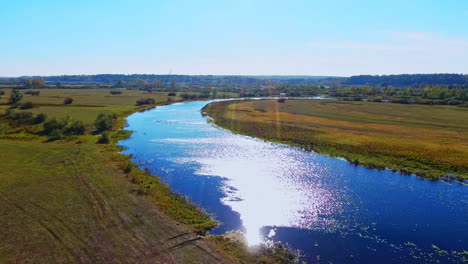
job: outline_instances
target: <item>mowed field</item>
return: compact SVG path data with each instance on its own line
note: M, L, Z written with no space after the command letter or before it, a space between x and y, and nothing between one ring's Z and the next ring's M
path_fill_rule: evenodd
M230 262L218 253L208 241L191 241L198 236L188 228L178 224L160 211L150 199L143 195L135 195L139 187L129 182L110 154L94 143L59 142L43 143L35 141L18 141L0 140L0 238L0 263L209 263Z
M40 96L24 95L22 102L32 102L36 107L24 110L15 109L19 111L33 112L34 114L41 113L47 114L50 117L64 117L68 115L77 120L82 121L87 124L91 124L96 118L99 113L119 113L127 111L132 111L135 107L136 101L141 98L154 98L156 103L167 102L167 93L150 93L142 91L124 90L120 95L110 95L110 89L40 89ZM10 90L5 88L6 94L0 97L0 110L8 109L10 105L6 105ZM74 99L73 103L69 105L64 104L64 98L70 98Z
M48 143L46 137L24 133L14 134L17 128L10 128L0 119L0 263L212 263L232 263L210 240L199 240L196 225L210 225L212 220L192 205L170 192L169 188L154 177L136 168L129 170L127 158L118 153L119 148L111 144L103 145L96 144L98 135L89 134ZM43 89L39 96L25 95L22 102L31 101L36 106L32 109L14 111L31 111L35 113L46 113L49 118L69 116L73 119L82 121L91 127L98 114L114 112L121 116L111 134L114 142L126 135L119 130L123 125L124 115L146 108L134 106L138 98L155 98L157 104L165 104L168 99L165 93L149 93L137 91L123 91L123 95L109 95L109 89L76 90L62 89ZM8 90L0 101L0 114L10 106L5 104L9 94ZM70 96L75 101L70 105L63 105L63 99Z
M23 110L16 108L15 112L45 113L50 118L68 117L86 123L86 135L72 136L50 142L48 137L41 135L43 124L28 124L13 123L1 116L11 106L6 104L10 90L0 100L0 263L208 263L294 263L295 257L282 247L262 248L256 251L249 250L238 238L233 239L219 236L205 236L205 232L217 224L210 216L181 196L174 193L156 177L136 167L127 156L117 153L122 150L113 144L128 136L129 132L120 130L124 127L126 115L181 99L177 97L168 98L167 93L153 93L123 90L121 95L110 95L110 89L42 89L39 96L25 95L21 103L31 101L35 108ZM110 144L96 144L100 135L93 132L93 122L100 113L116 113L118 117L109 133ZM155 105L136 106L136 100L142 98L155 98ZM75 99L72 105L64 105L63 100L68 97Z
M271 140L294 144L329 155L344 157L353 163L375 168L384 168L415 173L422 177L434 178L448 174L454 174L462 178L468 179L468 108L449 106L408 105L383 103L306 100L288 100L282 104L274 100L258 100L260 101L222 102L211 104L204 110L215 119L216 124L239 133Z

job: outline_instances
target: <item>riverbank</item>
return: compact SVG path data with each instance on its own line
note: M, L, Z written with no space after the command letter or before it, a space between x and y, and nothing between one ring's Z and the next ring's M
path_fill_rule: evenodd
M460 180L468 179L468 128L464 121L468 118L468 111L463 108L448 106L434 106L398 105L379 103L301 100L288 100L282 104L276 100L261 100L257 101L229 102L219 102L208 105L203 111L214 119L214 123L233 132L298 146L335 157L343 157L354 164L377 169L389 169L409 174L414 173L422 178L437 179L447 177Z
M236 255L214 241L199 236L216 224L209 216L183 197L174 193L156 177L135 167L114 143L128 136L129 132L121 130L125 124L125 117L133 113L175 101L179 99L169 101L166 93L146 93L133 90L118 96L109 95L109 90L56 90L50 89L37 97L25 96L34 103L34 114L46 112L49 117L62 117L67 115L72 119L81 121L89 127L99 113L116 113L118 117L110 134L111 144L95 144L100 136L89 133L51 142L34 132L41 130L41 125L28 125L20 127L11 127L6 120L0 120L0 206L2 214L0 221L0 263L7 263L213 263L238 263ZM140 107L135 106L135 100L142 97L153 97L156 104ZM63 97L75 97L76 105L63 105ZM0 105L0 115L7 109L8 105ZM255 260L246 263L257 263L256 255L251 253ZM236 242L228 240L223 243L229 245ZM270 256L271 263L280 263ZM22 113L29 110L15 110Z

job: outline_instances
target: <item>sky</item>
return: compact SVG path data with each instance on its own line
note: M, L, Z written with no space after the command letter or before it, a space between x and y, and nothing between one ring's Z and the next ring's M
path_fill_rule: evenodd
M346 76L361 74L439 73L468 73L468 0L294 0L115 0L77 0L73 1L53 0L0 0L0 76L83 74L116 73L248 75L301 75Z

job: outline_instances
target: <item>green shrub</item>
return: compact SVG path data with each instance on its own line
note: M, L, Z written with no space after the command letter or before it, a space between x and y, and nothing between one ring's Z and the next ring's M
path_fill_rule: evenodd
M33 123L35 124L39 124L43 122L47 119L47 115L42 113L41 113L37 115L36 116L34 119Z
M61 131L66 127L68 122L67 120L63 119L52 118L44 123L44 130L43 132L47 135L51 135L55 130Z
M176 93L175 92L172 92L168 93L168 96L176 96Z
M38 96L40 93L40 91L38 90L28 90L24 93L27 94L34 96Z
M108 132L105 132L101 134L101 135L98 139L97 143L100 144L109 144L110 142L110 138Z
M122 91L118 90L111 90L110 93L111 95L115 95L122 94Z
M126 162L123 168L123 172L126 174L130 173L133 169L134 168L134 164L130 161L126 161Z
M180 97L181 97L185 100L193 100L198 98L197 94L182 93L181 95L180 93Z
M86 127L82 121L77 121L67 117L61 119L53 118L46 121L43 125L43 134L49 136L49 140L55 140L64 138L68 136L83 135L86 131ZM44 115L41 119L46 117Z
M35 116L30 112L15 112L15 111L11 109L7 109L4 115L2 116L6 119L11 120L16 122L19 124L29 125L32 124L38 124L44 122L47 118L45 114L39 114Z
M85 134L86 128L82 121L71 121L69 125L66 127L65 132L66 135L81 135Z
M155 103L155 102L154 98L141 98L143 99L139 99L136 101L136 105L138 106L145 105L151 105Z
M19 107L21 109L32 109L34 106L32 102L26 102L22 103Z
M69 97L64 99L64 104L68 105L73 103L74 99Z
M107 130L111 130L113 128L115 121L116 120L118 116L114 113L110 114L106 114L100 113L102 114L99 114L94 123L94 126L96 130L96 132L102 132Z
M13 89L9 98L8 103L13 105L18 103L18 102L22 100L23 96L23 95L19 90L15 89Z
M64 134L63 134L62 130L59 129L55 129L51 131L48 136L49 141L53 141L57 140L62 139L64 138Z

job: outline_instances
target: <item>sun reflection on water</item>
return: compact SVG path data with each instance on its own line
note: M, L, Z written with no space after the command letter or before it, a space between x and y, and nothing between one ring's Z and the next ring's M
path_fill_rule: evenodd
M223 191L226 197L222 199L223 203L229 206L240 215L248 242L253 245L263 241L259 230L265 226L289 226L307 228L318 224L319 216L323 217L339 210L339 204L333 194L328 191L309 178L308 180L303 177L305 172L311 177L321 177L323 168L315 164L298 159L295 154L298 150L276 146L262 141L233 135L223 135L222 137L206 138L201 139L197 138L166 138L161 140L178 144L191 144L189 156L184 158L177 158L178 163L195 163L199 165L197 175L222 177L226 179Z
M456 186L451 183L430 182L388 171L369 170L338 159L303 151L299 149L234 134L208 124L198 111L206 102L192 102L161 107L148 112L135 114L128 118L129 128L135 131L131 138L121 144L127 148L125 153L134 155L132 160L160 177L176 191L186 195L222 222L220 227L211 231L217 235L232 230L243 230L249 244L254 245L265 240L293 242L296 248L302 248L315 262L316 253L333 263L349 263L348 256L360 256L358 263L374 263L376 251L389 261L411 263L416 259L421 263L434 263L433 244L462 252L466 249L467 222L468 212L466 208L467 193L466 186ZM447 216L451 216L450 222L447 226Z

